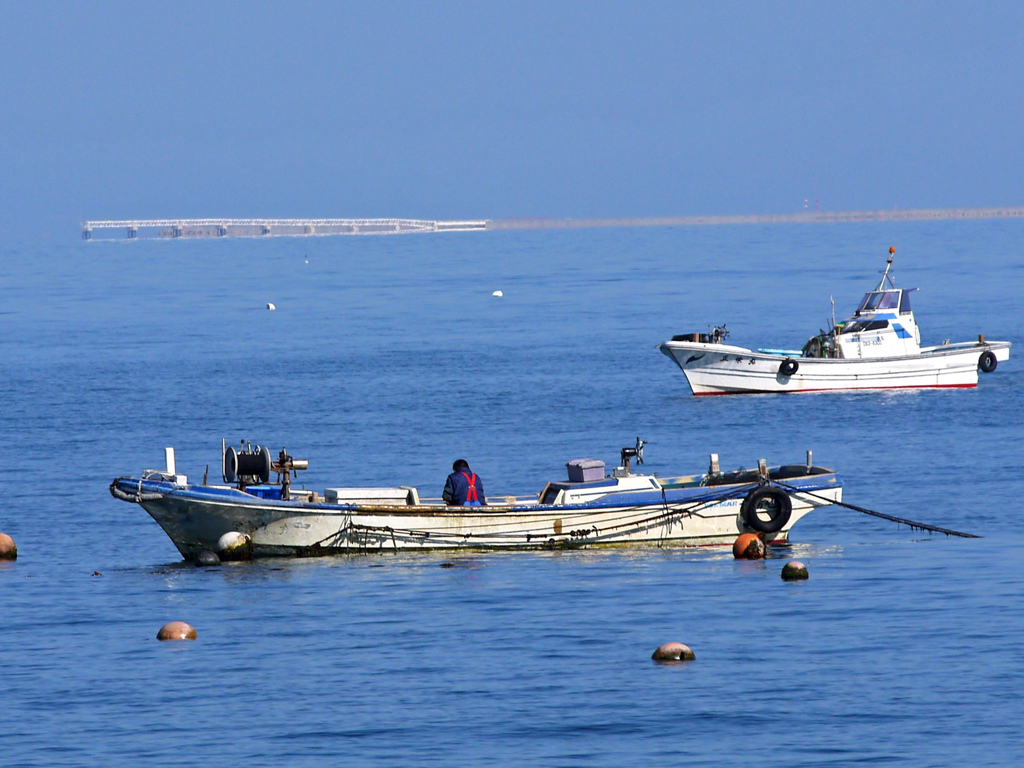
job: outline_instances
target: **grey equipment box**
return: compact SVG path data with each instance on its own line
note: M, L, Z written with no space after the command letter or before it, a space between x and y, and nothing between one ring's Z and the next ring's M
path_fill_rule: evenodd
M566 463L569 482L587 482L605 479L605 464L603 461L590 459L575 459Z

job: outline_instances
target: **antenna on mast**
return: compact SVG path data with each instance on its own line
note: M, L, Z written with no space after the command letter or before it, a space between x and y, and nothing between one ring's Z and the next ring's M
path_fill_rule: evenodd
M887 278L891 286L895 288L894 281L889 276L890 269L894 260L895 248L890 245L889 254L890 254L887 259L887 265L881 281L875 291L881 291L883 289Z

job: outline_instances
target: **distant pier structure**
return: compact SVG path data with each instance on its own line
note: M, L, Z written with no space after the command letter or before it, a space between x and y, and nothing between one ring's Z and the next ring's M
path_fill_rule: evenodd
M487 221L437 221L406 219L170 219L86 221L82 222L82 239L91 240L95 231L123 231L130 240L141 236L175 238L212 238L236 236L254 237L273 236L300 236L352 234L360 235L483 230L487 228Z
M708 226L754 224L814 224L852 222L1024 218L1024 206L1005 206L988 208L899 209L846 211L807 211L777 214L729 215L697 215L662 217L579 219L525 218L520 219L436 221L408 219L177 219L86 221L82 222L82 239L91 240L95 230L122 230L130 240L144 235L168 238L195 238L336 235L341 234L356 235L495 230L533 230L612 227Z

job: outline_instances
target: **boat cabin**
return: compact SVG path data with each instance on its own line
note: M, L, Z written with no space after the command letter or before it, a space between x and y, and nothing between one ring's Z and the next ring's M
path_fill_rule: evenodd
M857 308L854 315L843 322L837 324L835 342L841 358L850 359L912 355L920 354L920 331L916 324L911 306L910 295L914 289L894 289L877 290L866 293Z

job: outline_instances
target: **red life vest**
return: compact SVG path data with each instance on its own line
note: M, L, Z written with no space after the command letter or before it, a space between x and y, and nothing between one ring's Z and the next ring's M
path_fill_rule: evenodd
M475 485L478 476L474 473L468 473L464 470L460 470L461 474L465 477L468 483L467 494L465 503L475 502L479 502L479 499Z

